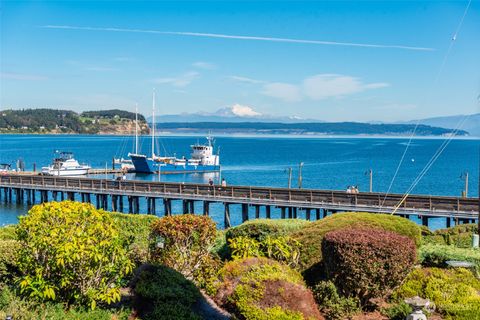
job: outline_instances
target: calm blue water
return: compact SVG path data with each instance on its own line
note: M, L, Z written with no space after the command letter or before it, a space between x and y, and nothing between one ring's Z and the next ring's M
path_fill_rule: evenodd
M303 174L303 188L344 189L349 185L358 185L360 191L368 191L369 177L365 174L368 169L373 169L373 191L383 192L387 190L408 140L400 138L343 138L253 137L218 137L215 144L220 147L222 174L228 184L287 187L288 181L288 166L293 168L292 186L297 186L298 164L304 161ZM34 162L38 168L50 163L54 150L74 151L76 159L97 168L111 167L112 157L125 157L133 147L133 137L109 136L80 136L66 135L62 136L40 135L0 135L0 163L9 163L21 158L25 161L27 170L32 170ZM469 196L478 196L478 171L480 140L456 139L451 142L413 191L417 194L449 195L458 196L464 188L464 181L460 177L465 170L470 173ZM404 193L409 187L438 149L444 140L440 139L416 139L412 142L390 192ZM161 137L156 147L163 154L180 156L189 154L189 145L198 141L204 143L204 137L178 136ZM2 203L0 207L0 225L15 223L18 215L23 214L29 209L25 206L6 206ZM218 174L195 174L191 175L165 175L159 178L163 181L207 182L209 178L220 179ZM223 207L219 204L211 207L212 215L220 224L223 220ZM143 152L150 153L150 138L142 137L141 148ZM157 175L137 176L132 174L128 178L136 179L159 180ZM444 220L432 222L431 228L443 227ZM239 224L239 214L232 214L232 224ZM164 210L157 204L157 209L162 216Z

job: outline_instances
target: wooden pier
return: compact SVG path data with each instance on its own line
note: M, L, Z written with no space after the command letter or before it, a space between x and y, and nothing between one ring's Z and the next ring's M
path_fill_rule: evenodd
M260 217L261 207L264 207L264 218L271 218L271 207L280 208L280 218L297 218L299 211L304 211L306 220L320 219L326 216L328 212L360 211L378 213L391 213L404 196L400 194L366 193L351 194L344 191L304 189L295 189L241 186L211 186L203 184L153 182L130 180L123 181L89 178L59 177L31 175L2 175L0 179L0 198L9 203L15 198L17 203L27 202L29 204L54 200L75 199L75 194L84 202L95 202L98 208L122 212L139 213L141 200L146 202L146 213L156 214L157 202L161 199L165 215L172 215L172 201L182 201L183 213L195 213L195 202L203 202L202 210L204 215L209 215L210 203L224 203L224 225L227 229L231 224L231 205L241 205L242 222L249 219L249 206L255 207L255 219ZM448 228L452 220L463 223L474 222L478 219L478 199L455 197L420 195L409 195L395 214L403 217L416 216L421 217L423 225L428 225L429 218L446 218Z

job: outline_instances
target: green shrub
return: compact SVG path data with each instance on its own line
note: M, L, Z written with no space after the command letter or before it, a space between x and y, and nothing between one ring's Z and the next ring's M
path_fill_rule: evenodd
M322 242L322 251L327 279L331 279L342 294L347 297L358 297L362 305L367 305L372 298L383 298L390 294L392 290L400 284L408 274L416 261L416 247L412 240L407 237L391 232L375 229L340 229L326 234Z
M213 254L217 256L222 260L225 260L229 258L229 250L226 239L226 231L224 230L217 230L216 233L216 237L213 245L210 251Z
M150 240L149 240L152 222L159 220L158 217L151 215L137 215L118 213L111 213L114 222L117 227L120 240L122 240L128 247L128 253L132 261L138 266L149 261L149 248Z
M17 254L20 249L20 243L15 240L0 240L0 290L4 284L9 284L19 275L18 270L17 258Z
M424 268L414 270L406 279L402 285L394 293L393 298L398 300L412 297L417 295L430 300L436 305L438 311L445 315L454 319L478 319L480 314L478 312L480 309L480 281L470 271L460 268L452 269Z
M16 240L16 236L15 232L16 226L14 225L5 225L7 226L0 227L0 240Z
M312 294L305 286L300 274L287 266L272 260L264 258L246 258L248 259L237 260L227 263L220 271L214 298L217 303L241 319L254 319L258 320L277 319L321 319L320 313L317 308Z
M238 259L250 257L266 257L286 264L292 267L294 267L298 265L300 250L300 243L294 239L288 236L267 236L260 242L252 238L241 236L229 239L229 245L231 252L232 259Z
M473 263L475 266L476 272L480 274L480 250L471 248L458 248L454 246L450 245L427 244L422 246L419 250L419 259L422 265L429 267L440 267L444 268L447 267L447 261L451 260L462 261L467 261Z
M327 232L339 229L348 228L359 227L381 229L394 232L408 237L413 240L418 247L421 243L421 229L417 224L404 218L391 215L355 212L353 213L337 213L318 221L313 222L293 233L290 235L301 243L300 262L299 266L307 281L312 284L322 278L323 271L321 245L322 239Z
M346 319L350 319L354 315L361 312L359 299L353 298L346 298L339 295L334 283L330 281L320 281L312 290L316 301L320 310L327 320Z
M132 287L134 295L134 306L142 320L158 320L197 319L201 319L192 310L193 305L199 300L201 296L199 291L192 282L188 280L180 273L168 267L159 265L146 265L141 267L132 283Z
M412 311L413 310L411 306L402 301L402 302L397 303L390 306L382 309L382 314L386 315L390 320L405 320L407 317Z
M477 232L478 224L462 224L449 228L436 230L432 234L424 236L424 242L428 244L453 245L457 247L464 248L471 248L472 242L472 235Z
M34 206L26 216L21 217L17 230L18 239L21 243L18 258L19 268L23 275L20 284L21 292L41 301L61 301L68 304L77 303L95 308L97 302L109 304L120 300L120 285L123 277L131 272L133 265L120 241L114 221L108 213L97 210L90 204L67 201L63 202L51 202Z
M12 315L14 320L94 320L127 320L132 311L127 309L109 310L99 308L92 310L81 308L73 308L65 309L64 304L58 304L44 303L40 304L31 300L27 300L18 296L7 287L0 291L0 319L5 319L7 315Z
M154 244L151 249L153 262L155 261L170 267L183 274L187 279L196 281L195 276L211 259L210 251L216 238L216 226L211 218L204 216L196 216L189 213L184 215L163 217L153 223L151 236L154 240Z
M227 243L231 238L242 237L247 237L261 242L268 236L282 236L287 235L310 224L311 222L305 220L293 219L284 219L280 220L266 219L256 219L254 220L247 221L236 227L231 228L226 231L226 237Z

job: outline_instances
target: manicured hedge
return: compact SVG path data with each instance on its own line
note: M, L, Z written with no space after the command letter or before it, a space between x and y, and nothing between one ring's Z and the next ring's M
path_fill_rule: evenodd
M421 243L421 230L419 226L413 222L403 218L391 215L354 212L348 213L337 213L333 215L312 223L292 233L291 236L296 239L301 243L300 263L300 268L309 283L313 284L321 278L322 270L322 260L321 243L324 236L327 232L340 229L358 227L380 229L397 233L408 237L413 240L418 247Z
M129 249L128 254L132 260L137 266L148 261L149 257L150 234L152 223L160 219L156 216L150 215L138 215L118 213L110 213L117 228L119 236Z
M473 263L475 266L476 271L480 274L480 250L471 248L458 248L452 245L428 244L422 246L419 250L419 259L422 265L429 267L440 267L444 268L448 266L446 262L450 260L463 261L467 261Z
M311 291L305 287L303 280L300 274L287 266L272 260L264 258L248 258L227 263L220 271L219 281L216 285L216 292L214 299L218 304L231 312L240 319L254 319L258 320L283 319L299 320L304 319L321 319Z
M201 319L192 309L194 305L201 297L200 293L193 283L185 278L182 274L168 267L159 265L143 265L132 282L132 287L134 295L133 305L142 320L166 320Z
M471 320L480 319L480 280L475 277L470 271L462 268L452 269L425 268L414 270L407 278L404 282L401 287L396 290L393 298L401 299L418 296L431 300L436 306L438 311L444 315L448 319Z
M287 235L310 224L311 222L305 220L293 219L284 219L280 220L268 219L256 219L245 222L238 226L228 229L226 233L226 239L228 244L228 240L237 237L248 237L261 242L268 236L280 236Z
M464 248L470 248L472 244L472 235L478 231L478 224L462 224L450 228L442 229L437 230L428 235L424 236L424 243L447 245L453 245L457 247Z
M347 297L358 297L363 305L367 305L370 299L386 297L393 289L399 285L408 274L412 268L416 259L416 248L414 242L409 238L392 232L375 229L351 229L347 228L329 232L324 237L322 243L322 250L326 275L328 279L333 281L341 293Z

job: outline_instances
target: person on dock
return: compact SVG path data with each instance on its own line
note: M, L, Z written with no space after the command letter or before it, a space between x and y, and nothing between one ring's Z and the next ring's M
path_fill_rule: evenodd
M222 188L223 187L226 187L227 185L226 181L223 177L221 183Z

